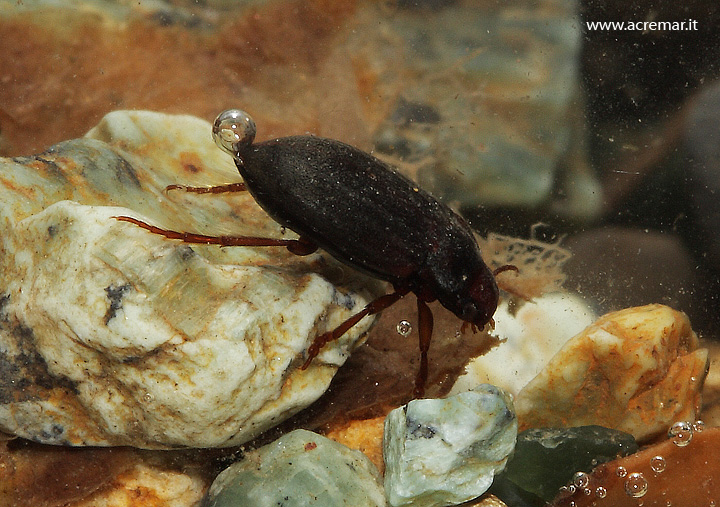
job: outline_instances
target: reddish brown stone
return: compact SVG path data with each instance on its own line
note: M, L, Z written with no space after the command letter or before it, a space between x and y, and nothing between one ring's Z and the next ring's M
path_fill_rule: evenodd
M693 436L688 445L681 447L669 440L656 444L630 456L600 465L587 476L587 485L575 487L573 494L561 493L552 505L556 507L634 507L698 506L715 505L720 499L720 461L717 454L720 449L720 428L709 428Z

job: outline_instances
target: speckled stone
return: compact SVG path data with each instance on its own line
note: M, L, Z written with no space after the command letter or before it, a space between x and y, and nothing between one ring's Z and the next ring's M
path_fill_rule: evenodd
M518 395L515 404L521 429L536 427L564 427L599 425L630 433L640 442L665 433L676 420L695 420L702 403L701 391L708 367L708 350L702 349L686 315L663 305L653 304L607 314L566 343L547 365Z
M424 507L452 505L465 502L483 494L491 485L495 474L502 470L514 447L517 435L517 421L510 396L495 386L483 384L473 390L443 399L427 399L415 400L391 412L386 418L384 435L385 487L389 504L395 507L402 506Z
M386 504L379 472L365 455L320 435L304 430L295 430L272 443L247 454L243 460L229 467L217 477L203 503L202 507L225 507L246 506L269 507L281 505L288 507L312 506L319 507L381 507Z
M162 191L169 184L209 185L240 181L231 159L214 146L209 123L196 118L144 112L109 113L85 138L64 142L37 156L0 160L0 425L0 430L46 443L80 445L127 445L150 448L189 446L225 446L241 444L317 400L372 322L368 318L322 352L306 371L299 368L314 336L332 328L367 303L372 295L364 287L368 280L344 268L323 253L298 258L281 248L224 248L182 244L112 218L126 214L163 227L208 234L268 236L292 235L266 216L247 193L204 195Z

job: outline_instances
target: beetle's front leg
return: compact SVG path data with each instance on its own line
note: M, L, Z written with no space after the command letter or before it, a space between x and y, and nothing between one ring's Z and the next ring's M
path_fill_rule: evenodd
M160 235L170 239L177 239L186 243L199 244L214 244L222 246L284 246L291 252L297 255L307 255L317 250L317 245L303 238L293 239L282 239L255 237L235 236L213 236L175 231L161 228L131 217L125 216L115 216L111 217L117 220L131 223L152 233Z

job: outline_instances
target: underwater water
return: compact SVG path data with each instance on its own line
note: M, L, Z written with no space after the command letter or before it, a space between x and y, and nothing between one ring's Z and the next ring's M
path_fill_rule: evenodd
M716 371L720 323L720 8L706 0L680 5L561 0L498 3L469 0L294 0L31 1L0 0L0 181L3 231L0 298L0 429L7 433L0 458L0 505L96 505L110 493L140 498L130 505L149 505L153 494L164 505L215 505L207 490L220 471L244 456L240 444L257 449L295 428L308 428L361 451L373 462L366 478L382 493L384 415L412 399L419 367L420 308L411 294L332 345L312 368L300 369L312 337L334 327L390 287L351 268L361 264L320 252L298 257L285 250L180 244L113 218L137 213L135 220L195 234L297 237L268 217L248 194L193 194L167 185L208 186L241 182L232 159L214 145L210 125L223 110L246 110L257 126L256 143L296 135L320 136L352 145L395 169L468 220L490 269L517 266L496 275L502 296L491 326L478 333L436 301L429 305L435 318L426 393L431 398L458 395L485 381L512 395L519 434L517 455L534 444L526 430L600 426L630 435L641 447L671 443L626 476L591 471L600 461L567 465L582 468L531 492L516 457L489 491L507 505L540 505L566 486L554 505L564 505L576 490L599 502L674 500L670 491L676 462L690 461L671 437L695 435L696 458L718 449L713 429L720 424L720 381ZM349 235L365 222L350 211L337 212ZM580 432L556 438L586 442L620 438ZM423 493L398 505L444 505L425 499L424 484L412 485ZM698 501L720 502L720 490L696 488ZM57 461L72 464L55 480ZM510 420L494 414L504 433ZM378 199L398 199L392 188ZM171 486L160 493L160 476ZM582 408L566 400L585 398ZM611 387L587 392L587 385Z

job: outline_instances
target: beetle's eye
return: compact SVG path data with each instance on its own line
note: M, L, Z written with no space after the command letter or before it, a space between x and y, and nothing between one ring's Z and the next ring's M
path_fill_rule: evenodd
M215 120L213 127L213 137L215 142L218 147L234 156L238 155L244 148L252 144L256 133L256 127L254 121L246 112L236 109L223 111Z

